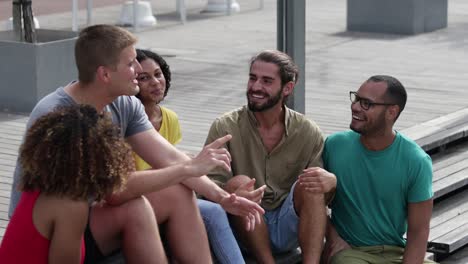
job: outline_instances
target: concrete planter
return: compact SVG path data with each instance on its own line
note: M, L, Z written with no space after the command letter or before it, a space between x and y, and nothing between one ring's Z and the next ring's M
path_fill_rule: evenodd
M16 41L12 31L8 31L0 32L0 58L2 58L2 64L0 67L0 80L2 80L2 85L0 88L0 110L5 110L15 112L30 112L35 105L40 99L60 86L66 84L72 80L77 78L77 72L74 57L74 47L76 40L77 32L37 29L37 38L38 42L34 44Z
M447 27L447 21L448 5L447 0L347 0L347 29L351 31L379 32L384 33L407 34L416 34L428 32Z

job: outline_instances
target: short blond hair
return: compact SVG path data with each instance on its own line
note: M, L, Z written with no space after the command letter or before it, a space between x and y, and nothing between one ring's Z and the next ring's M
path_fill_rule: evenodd
M103 66L113 67L117 65L119 60L120 55L123 49L133 45L137 42L137 38L130 32L122 28L111 25L93 25L82 30L80 33L75 46L75 57L78 73L78 80L86 85L93 81L98 67Z

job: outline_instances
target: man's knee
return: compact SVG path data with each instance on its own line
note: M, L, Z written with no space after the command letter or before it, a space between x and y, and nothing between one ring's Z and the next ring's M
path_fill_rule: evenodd
M245 175L237 175L229 180L226 184L225 187L226 191L230 193L234 193L240 186L249 182L252 180L251 178ZM253 188L253 186L251 190L255 190Z
M305 189L304 187L299 185L300 184L296 184L294 190L294 204L295 208L298 213L304 208L309 208L313 209L319 207L325 207L326 203L325 201L327 196L322 193L314 193Z
M176 207L189 203L190 204L195 205L195 197L194 192L183 184L176 184L159 191L148 194L146 196L154 207L158 208L163 205L165 206Z
M183 199L187 199L195 201L195 196L193 190L190 189L186 186L182 184L176 184L168 189L169 193L169 195L176 199L180 199L179 198Z
M152 218L155 217L152 206L151 205L149 201L143 196L141 196L141 197L133 199L129 201L124 205L125 209L120 212L123 217L124 217L126 222L137 222L145 218L142 217L144 216Z

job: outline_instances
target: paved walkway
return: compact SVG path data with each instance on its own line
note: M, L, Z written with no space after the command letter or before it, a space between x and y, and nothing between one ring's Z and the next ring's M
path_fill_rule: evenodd
M374 74L390 74L400 79L407 88L409 95L408 105L397 123L397 129L404 129L431 119L468 107L468 73L466 65L468 60L468 2L464 0L449 0L449 28L430 33L413 36L346 32L346 1L332 0L325 1L307 0L306 64L306 95L306 115L317 122L326 134L346 129L350 121L348 91L357 89L366 78ZM179 114L184 138L179 148L194 152L200 150L212 120L224 112L244 104L249 58L259 50L276 48L276 0L265 0L264 10L257 10L259 2L250 0L238 0L242 9L240 13L230 16L200 13L207 1L189 1L188 23L183 25L178 21L174 1L160 0L153 2L153 9L160 6L156 13L159 23L155 28L143 29L136 33L139 39L138 47L149 48L166 56L173 72L173 85L164 104ZM0 119L0 220L0 235L6 224L5 212L8 202L11 173L26 117L1 114ZM43 15L38 17L42 28L71 28L70 12ZM94 15L95 23L115 23L119 15L120 5L95 8ZM83 10L80 23L84 26L85 16Z

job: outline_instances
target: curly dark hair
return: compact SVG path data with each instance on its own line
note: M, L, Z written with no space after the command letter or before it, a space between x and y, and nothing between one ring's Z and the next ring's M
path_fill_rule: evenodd
M120 135L118 127L113 124L110 117L106 114L98 114L94 107L87 105L75 105L73 106L59 107L36 121L27 132L24 142L20 149L20 161L23 168L23 173L20 185L21 191L39 191L45 194L71 198L77 200L87 200L91 198L100 201L108 195L123 188L128 176L135 169L131 149Z
M157 63L160 67L166 81L166 89L164 93L164 97L166 97L169 89L171 86L171 71L169 66L164 58L160 55L156 53L149 50L141 49L137 49L136 52L137 52L137 56L136 58L138 62L141 62L148 59L151 59ZM135 95L139 98L139 94Z

